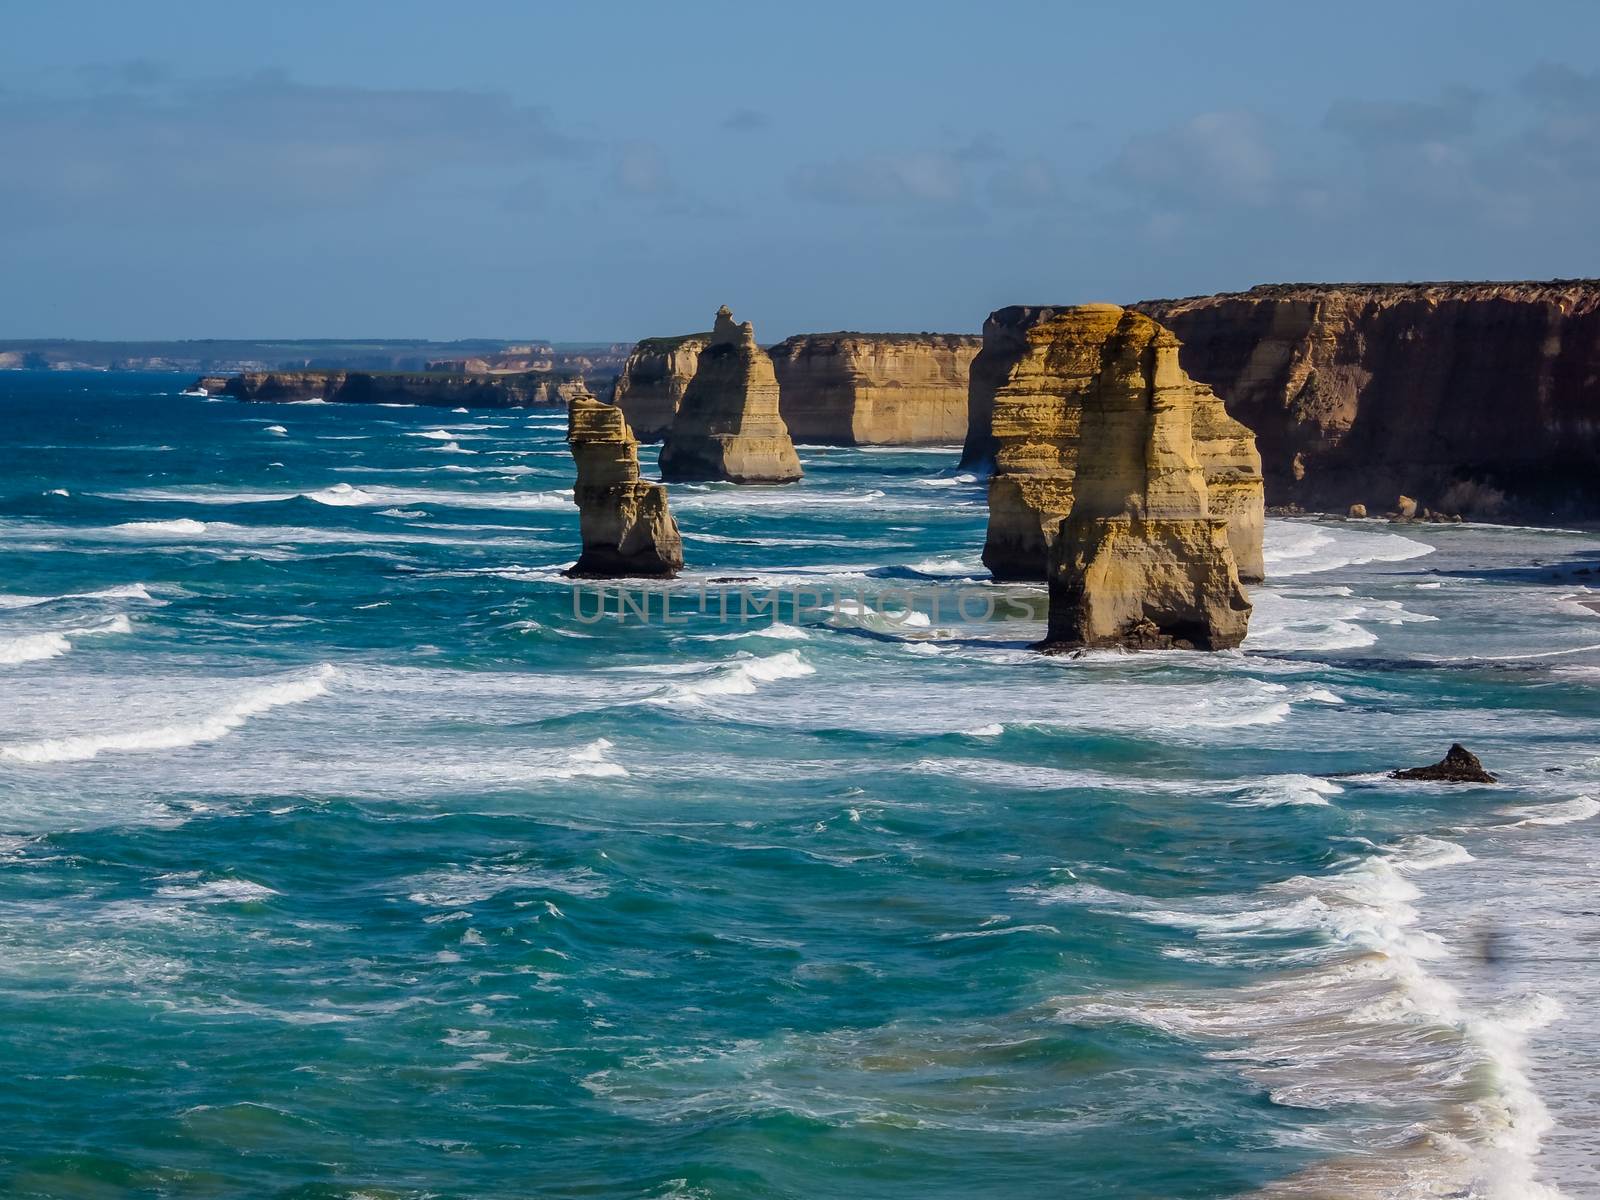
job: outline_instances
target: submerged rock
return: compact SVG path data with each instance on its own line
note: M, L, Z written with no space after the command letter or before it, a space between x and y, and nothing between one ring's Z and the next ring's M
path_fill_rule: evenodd
M635 435L641 442L661 441L670 429L685 392L697 369L699 355L711 338L710 332L643 339L634 346L617 381L612 402L623 411Z
M1484 769L1480 760L1463 746L1457 743L1451 745L1445 757L1439 762L1428 766L1397 770L1390 773L1390 778L1405 780L1459 783L1491 783L1497 781L1496 776Z
M1126 340L1160 363L1163 377L1186 394L1192 445L1209 494L1209 514L1225 519L1238 573L1248 581L1264 577L1261 538L1265 512L1259 459L1250 431L1227 415L1221 401L1210 389L1187 378L1177 367L1177 340L1153 321L1110 304L1062 307L1018 306L994 311L985 323L983 348L972 364L969 392L969 430L963 462L974 467L990 464L989 523L982 560L997 579L1044 579L1055 534L1072 507L1080 446L1079 432L1085 392L1097 384L1114 339Z
M978 337L949 334L879 334L839 332L797 335L771 348L770 353L780 387L780 410L792 438L811 444L948 444L961 442L967 431L969 367L981 344Z
M582 552L570 574L594 577L671 576L683 567L683 550L678 528L669 511L665 486L640 479L637 455L638 444L620 410L583 391L570 399L567 440L578 469L574 493L580 512Z
M737 483L786 483L801 479L801 466L779 408L779 389L770 357L757 345L751 323L736 324L728 307L720 308L710 340L699 354L695 375L686 389L663 446L659 460L663 479L675 481L729 481Z
M1073 310L1080 327L1104 333L1094 340L1093 368L1081 380L1074 398L1080 413L1072 505L1051 547L1049 628L1045 646L1226 649L1238 646L1246 636L1251 606L1243 588L1231 541L1230 517L1211 509L1213 490L1199 455L1213 431L1201 409L1215 397L1189 380L1178 367L1175 337L1144 316L1109 306ZM1250 552L1260 555L1260 520L1255 521ZM1224 505L1236 498L1224 491Z

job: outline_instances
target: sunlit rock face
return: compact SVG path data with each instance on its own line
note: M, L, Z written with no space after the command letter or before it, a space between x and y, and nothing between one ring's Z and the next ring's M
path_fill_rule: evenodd
M780 410L792 437L802 444L958 444L966 437L969 367L981 344L979 337L947 334L870 334L843 332L793 336L770 350L780 389Z
M1144 302L1134 306L1173 330L1181 341L1180 360L1186 373L1219 391L1231 413L1255 433L1263 459L1269 502L1341 513L1358 504L1383 513L1403 493L1435 513L1539 520L1600 514L1600 288L1595 279L1511 283L1316 284L1268 285L1237 293Z
M662 484L641 480L637 456L638 445L621 411L583 391L570 399L567 440L578 470L574 494L579 509L582 552L571 574L588 577L670 576L683 567L682 542Z
M972 364L969 394L969 429L964 462L990 466L989 523L982 560L997 579L1043 580L1056 534L1072 507L1080 454L1080 429L1084 396L1099 383L1108 360L1129 350L1150 358L1148 376L1161 375L1169 387L1182 391L1192 419L1195 450L1208 493L1211 514L1224 517L1238 570L1245 579L1261 579L1263 572L1261 545L1264 506L1260 464L1249 430L1228 416L1218 396L1177 369L1177 340L1153 321L1110 304L1055 307L1016 306L995 311L985 324L983 348Z
M626 361L616 384L612 402L623 411L636 437L643 442L660 441L665 437L697 367L699 355L711 337L710 333L696 333L671 337L648 338L637 343Z
M1213 488L1200 458L1210 420L1201 415L1210 393L1189 380L1178 367L1176 338L1144 315L1097 305L1074 315L1098 347L1097 365L1078 391L1077 459L1071 508L1052 542L1049 563L1050 604L1048 646L1226 649L1239 645L1246 635L1250 610L1233 551L1229 517L1212 511Z
M686 389L659 457L662 478L671 481L728 481L738 483L788 483L801 478L801 466L779 408L779 388L770 357L756 343L751 323L736 324L726 305L718 313L712 335L698 357L696 373Z

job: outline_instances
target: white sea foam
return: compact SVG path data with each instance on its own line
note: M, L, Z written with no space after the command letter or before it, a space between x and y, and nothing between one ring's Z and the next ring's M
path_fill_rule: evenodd
M246 880L226 878L190 884L176 884L159 887L155 893L164 899L208 903L254 903L263 901L278 894L274 889Z
M774 622L770 625L723 634L708 634L686 635L686 640L701 641L715 641L738 640L753 638L765 638L779 640L809 640L813 635L804 629L781 622Z
M465 448L455 441L450 441L440 445L428 447L432 451L465 455L476 455L478 451Z
M327 694L336 672L332 664L322 664L309 673L299 673L251 688L221 706L190 719L151 727L79 734L0 746L0 758L28 764L83 762L104 753L127 753L179 749L217 740L242 726L249 719L282 706L296 704Z
M376 485L355 486L341 481L328 487L308 492L269 492L195 488L165 488L131 489L109 498L140 501L170 501L214 505L273 503L302 498L333 507L400 507L421 505L514 510L558 511L571 508L573 501L569 490L540 492L496 491L468 492L441 489L405 488Z
M112 532L143 536L153 535L182 537L203 535L208 528L206 523L191 519L181 518L172 520L128 522L112 527Z
M1075 1023L1134 1022L1213 1046L1210 1057L1235 1064L1282 1105L1340 1111L1356 1106L1367 1113L1391 1105L1409 1121L1418 1110L1446 1110L1433 1128L1397 1125L1389 1141L1369 1124L1358 1127L1344 1153L1260 1193L1404 1197L1470 1195L1492 1200L1528 1200L1559 1195L1535 1182L1533 1163L1550 1120L1526 1073L1525 1044L1528 1033L1560 1015L1560 1005L1537 993L1487 1011L1476 1011L1429 967L1451 953L1442 939L1418 927L1420 890L1409 876L1473 861L1464 847L1435 838L1416 836L1324 876L1294 878L1250 896L1176 907L1154 905L1130 895L1092 896L1086 901L1109 912L1189 932L1197 945L1172 947L1173 957L1227 964L1299 964L1262 983L1226 992L1062 998L1061 1018ZM1309 951L1269 951L1261 938L1313 937ZM1055 888L1036 893L1042 903L1084 902ZM1474 1074L1493 1086L1487 1093L1459 1086ZM1381 1189L1356 1185L1382 1178ZM1371 1157L1387 1146L1395 1154Z
M0 666L17 665L54 658L71 652L75 639L113 634L125 634L131 632L131 624L127 616L118 614L96 624L55 631L45 631L12 636L0 637Z
M1247 807L1313 806L1324 807L1331 805L1329 797L1343 793L1344 789L1331 781L1311 776L1296 774L1272 776L1260 784L1247 788L1232 803Z
M416 877L406 882L410 889L406 897L414 903L433 907L460 908L485 901L505 891L557 892L577 898L596 898L605 896L609 890L604 878L588 868L581 867L561 870L511 864L446 870Z
M804 661L798 651L792 650L765 657L743 655L723 663L703 665L694 678L684 682L672 684L645 699L649 703L698 705L711 698L754 694L762 684L804 677L815 673L815 668Z
M287 435L287 430L284 426L278 425L271 425L264 428L263 432L270 434L281 436Z
M1322 652L1363 648L1375 644L1379 637L1368 625L1395 625L1438 620L1433 615L1410 612L1395 602L1352 598L1348 588L1283 590L1265 586L1252 590L1254 609L1245 648L1251 650Z
M1512 828L1560 826L1590 819L1600 813L1600 802L1591 796L1583 795L1563 801L1539 805L1524 806L1502 810L1502 814L1518 818L1504 828Z
M1264 532L1264 557L1269 579L1314 573L1365 563L1403 561L1433 553L1435 547L1391 533L1379 533L1338 528L1299 521L1268 520Z
M138 600L160 605L166 602L154 598L143 583L113 586L88 592L62 594L57 596L0 595L0 609L23 608L69 600Z

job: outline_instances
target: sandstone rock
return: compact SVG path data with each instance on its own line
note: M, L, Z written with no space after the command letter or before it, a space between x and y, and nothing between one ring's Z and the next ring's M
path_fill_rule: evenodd
M195 386L204 386L211 395L222 394L244 401L297 402L318 399L331 403L395 403L445 407L508 408L560 403L552 393L582 380L552 380L548 373L477 375L423 372L367 372L311 369L295 371L244 372L219 381L214 375L200 378Z
M740 483L781 483L797 481L803 472L779 409L779 389L770 358L756 343L751 323L735 324L726 305L719 310L712 335L698 357L697 368L666 437L659 459L663 479L675 481L725 480Z
M1357 503L1350 506L1347 514L1350 519L1365 519L1368 515L1365 504Z
M1112 304L1063 307L1014 307L995 311L985 323L983 348L972 364L969 394L969 430L963 463L992 466L989 490L990 521L982 561L997 579L1043 579L1052 541L1073 503L1073 482L1079 459L1079 424L1085 392L1095 386L1114 340L1125 340L1150 359L1149 374L1186 393L1194 448L1207 485L1209 514L1226 519L1236 567L1244 579L1260 579L1264 573L1261 544L1264 510L1259 458L1248 430L1227 415L1217 395L1186 378L1177 367L1177 340L1153 321L1141 317L1124 321L1126 311Z
M1496 783L1496 777L1484 769L1480 760L1458 743L1451 745L1446 755L1440 762L1424 767L1397 770L1389 774L1393 779L1458 783Z
M780 408L791 437L805 444L954 444L966 436L969 369L982 341L979 337L944 334L870 334L844 332L793 336L769 351L780 387Z
M696 333L671 337L647 338L635 344L618 378L611 401L624 412L630 426L641 441L660 441L666 436L686 390L696 371L699 355L710 339L711 333Z
M1176 338L1146 317L1107 305L1078 310L1081 331L1095 331L1095 368L1076 395L1080 414L1072 506L1051 549L1048 647L1085 646L1232 648L1244 641L1250 610L1231 546L1229 518L1210 511L1211 487L1199 455L1203 442L1196 431L1212 432L1202 408L1215 399L1187 379L1178 367ZM1260 521L1254 526L1259 550Z
M580 513L582 552L570 574L593 577L670 576L683 567L682 542L675 522L669 511L665 486L640 479L637 455L638 444L620 410L584 392L571 397L567 440L578 470L574 494Z
M1483 519L1505 514L1535 521L1600 514L1600 313L1600 280L1561 280L1517 283L1305 284L1262 286L1240 293L1146 302L1133 306L1173 329L1182 341L1181 362L1189 375L1219 390L1231 414L1254 430L1263 457L1269 501L1340 512L1356 496L1407 493L1442 511Z
M1417 516L1418 505L1416 500L1406 495L1400 495L1397 499L1395 511L1396 515L1403 519L1411 519Z

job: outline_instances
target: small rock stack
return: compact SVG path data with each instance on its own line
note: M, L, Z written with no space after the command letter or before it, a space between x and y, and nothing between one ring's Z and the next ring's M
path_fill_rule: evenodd
M584 577L672 576L683 566L683 550L678 528L668 508L666 490L661 484L641 480L637 455L638 445L621 410L583 391L570 398L567 440L578 470L574 493L580 512L582 554L569 574Z

